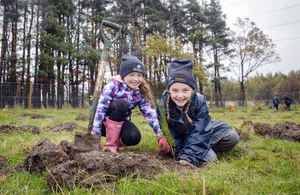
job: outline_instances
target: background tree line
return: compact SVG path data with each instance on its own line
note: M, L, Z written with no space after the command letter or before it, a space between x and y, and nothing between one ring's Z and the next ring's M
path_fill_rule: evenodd
M238 29L229 29L226 24L225 18L218 0L205 1L189 0L185 1L179 0L35 0L1 0L1 20L0 93L1 107L18 104L27 108L31 106L37 108L50 106L60 108L67 102L74 107L84 106L84 99L88 99L93 92L102 46L99 34L99 25L103 19L118 23L122 28L120 39L113 44L110 54L106 78L118 74L120 61L122 55L129 52L138 56L146 66L146 78L154 89L163 89L167 65L175 57L188 57L193 59L195 65L194 72L197 83L197 90L210 96L216 106L223 106L228 97L225 88L227 81L224 75L227 71L237 72L239 86L239 90L236 95L241 106L246 104L246 83L251 81L249 74L255 71L259 66L277 61L279 58L271 39L266 35L252 22L248 19L239 19L236 24ZM225 66L225 62L231 60L230 66Z

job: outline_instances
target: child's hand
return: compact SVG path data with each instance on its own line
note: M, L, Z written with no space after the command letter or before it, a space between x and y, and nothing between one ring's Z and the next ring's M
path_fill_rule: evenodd
M169 146L167 142L164 138L160 138L159 141L158 146L159 144L159 152L161 152L165 154L169 153L170 151L170 150Z
M99 133L101 132L94 129L92 129L91 134L92 135L97 136L102 135Z

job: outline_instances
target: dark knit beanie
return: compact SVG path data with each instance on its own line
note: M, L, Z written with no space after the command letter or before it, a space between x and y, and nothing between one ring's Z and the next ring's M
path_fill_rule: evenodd
M176 58L178 59L174 59L168 66L168 77L166 83L168 89L173 83L177 82L184 83L195 89L196 84L194 79L193 70L193 63L190 59L180 58Z
M126 54L122 56L120 68L120 74L121 78L123 78L128 74L132 72L138 72L143 74L144 76L145 72L145 68L142 62L135 56L131 54Z

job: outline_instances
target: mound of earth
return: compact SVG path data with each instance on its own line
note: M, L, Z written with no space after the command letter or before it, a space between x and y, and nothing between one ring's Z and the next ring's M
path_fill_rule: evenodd
M244 120L246 118L242 117L235 117L231 118L231 120Z
M53 126L50 130L49 128L48 132L53 132L68 131L73 131L75 129L85 129L85 127L82 127L78 125L74 122L67 122L59 125Z
M241 131L244 133L248 134L250 137L250 135L254 135L255 131L254 130L254 126L253 122L248 120L244 120L241 126Z
M63 164L57 166L50 170L50 172L47 176L47 182L50 188L58 188L57 184L61 185L65 185L70 188L74 187L77 184L81 184L82 186L89 187L93 186L96 187L100 187L102 183L108 183L117 180L126 175L131 174L137 175L144 178L151 177L152 175L162 171L162 168L159 163L155 158L141 154L131 152L121 153L106 153L98 151L93 151L91 152L78 154L73 161L69 161Z
M83 148L89 150L89 151L93 150L97 150L99 148L99 144L100 136L92 136L94 135L79 132L75 132L75 136L74 141L75 146L79 148Z
M75 119L76 120L88 121L89 120L89 116L84 114L78 114Z
M25 117L30 117L32 119L41 119L48 118L52 118L52 116L43 115L37 114L33 114L25 113L20 116Z
M25 158L24 163L24 169L30 172L42 172L47 169L45 168L48 167L52 167L65 162L69 160L69 158L67 154L58 146L48 140L48 139L44 138L44 139L38 141L36 145L32 147L32 153Z
M159 154L157 152L140 154L132 152L126 152L114 153L98 151L95 150L91 151L91 148L80 147L71 142L63 141L59 145L55 145L45 138L46 139L39 140L36 145L32 147L32 153L25 158L24 163L24 169L30 172L43 172L47 174L46 177L48 185L51 189L55 190L59 188L59 186L66 186L72 189L75 185L79 184L86 187L99 187L104 184L111 183L130 173L133 177L139 176L145 178L150 178L155 174L167 170L189 170L192 168L179 165L176 161L168 156Z
M280 123L273 126L273 127L265 123L254 123L253 125L255 133L256 133L265 137L270 138L282 139L286 140L295 141L300 141L300 124L298 124L291 122L288 122L284 123Z
M246 141L250 140L250 136L249 133L244 132L239 129L236 129L236 131L238 134L240 138L240 140L245 141Z
M0 133L7 133L14 132L18 130L17 127L9 125L0 125Z
M31 125L24 125L20 127L20 130L24 131L28 131L34 134L40 134L41 130L41 129L35 126Z
M24 125L20 127L13 126L9 125L0 125L0 133L9 133L13 132L20 131L30 132L34 134L39 134L41 132L40 128L37 127L32 125Z

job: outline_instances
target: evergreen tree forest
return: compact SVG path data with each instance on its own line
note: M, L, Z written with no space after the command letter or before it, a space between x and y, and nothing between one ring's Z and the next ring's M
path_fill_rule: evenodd
M121 56L127 53L131 53L137 56L144 62L146 69L146 74L145 78L151 86L155 96L159 97L164 87L167 66L174 57L186 57L194 60L194 73L197 84L197 91L206 95L213 101L216 106L224 106L226 100L245 100L245 90L249 99L255 99L270 100L275 93L288 91L299 103L300 72L293 72L288 75L279 74L266 76L258 75L251 77L244 76L242 92L238 80L229 82L224 73L233 70L234 66L224 66L226 60L236 57L235 65L244 67L244 64L239 64L238 59L236 43L244 39L238 39L243 35L231 32L226 23L226 19L218 0L117 0L113 1L109 0L1 0L0 7L0 34L1 38L0 77L0 107L3 108L7 105L11 107L18 105L25 108L45 108L50 107L61 108L66 104L76 107L83 107L91 101L99 66L103 44L99 35L99 26L103 19L119 24L122 28L120 38L112 45L109 55L109 62L105 73L106 83L113 76L118 74ZM247 49L243 48L245 55L264 55L264 49L271 51L271 56L263 56L268 58L268 63L278 60L274 44L266 35L259 38L269 41L268 47L259 46L259 50L254 50L259 42L252 41ZM257 33L264 34L253 25L252 30L246 35L245 40L253 40ZM258 62L251 71L264 64ZM290 85L291 80L296 84Z

